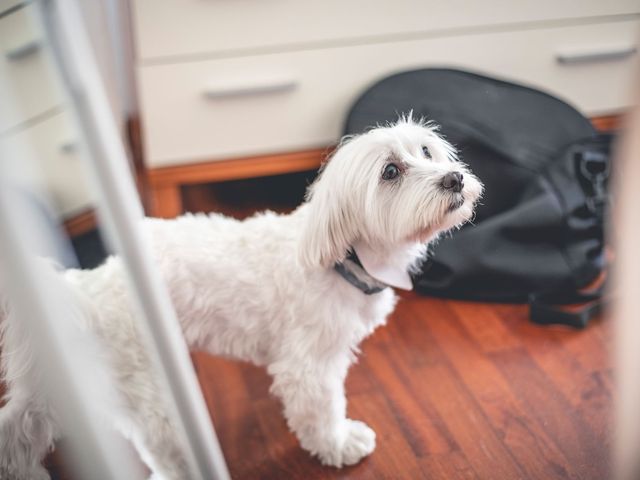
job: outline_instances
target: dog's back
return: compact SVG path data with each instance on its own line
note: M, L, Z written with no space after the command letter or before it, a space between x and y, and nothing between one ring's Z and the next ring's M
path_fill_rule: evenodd
M147 219L155 259L166 282L188 343L192 348L209 350L223 355L248 359L260 364L265 363L263 344L269 343L286 310L284 304L297 296L290 290L301 287L303 276L294 256L300 228L298 214L282 215L271 212L264 212L242 221L219 215L186 215L173 220ZM247 342L248 337L256 340Z

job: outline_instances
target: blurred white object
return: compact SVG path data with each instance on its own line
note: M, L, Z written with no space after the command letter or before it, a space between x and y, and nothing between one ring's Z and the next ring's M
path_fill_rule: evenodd
M20 162L20 151L8 150L0 142L0 260L0 329L3 341L21 347L13 349L2 348L3 377L11 392L0 410L0 478L21 478L40 479L49 477L39 462L49 450L51 442L59 438L61 432L60 425L64 425L65 438L74 455L68 459L79 478L110 480L142 478L141 468L134 463L123 440L102 422L96 407L109 398L114 405L118 402L111 376L101 361L100 348L92 334L77 328L76 322L82 311L71 288L55 270L54 263L36 258L35 253L56 256L51 246L66 243L47 221L46 199L28 178L35 170L25 168L29 162Z
M615 302L613 311L615 324L615 376L617 387L615 418L615 445L614 456L617 480L637 480L640 476L640 247L640 160L640 104L637 104L629 116L618 153L614 164L615 180L614 199L615 203L612 234L614 242L615 261L613 294ZM639 74L636 78L636 86L640 78ZM640 91L636 97L640 102Z
M0 92L4 92L1 98L0 138L8 160L31 165L30 180L37 181L39 189L49 195L51 210L56 220L69 218L86 211L94 201L88 188L84 169L77 152L60 147L75 141L76 132L69 116L65 111L64 90L57 76L50 49L36 15L36 6L32 4L15 5L7 10L0 10Z
M88 148L92 177L98 196L98 213L105 222L106 232L127 266L131 279L130 286L135 293L139 308L145 321L139 323L139 327L149 340L147 349L156 366L162 383L168 387L166 401L170 407L170 415L175 421L177 442L185 446L184 452L191 478L226 480L229 476L182 334L167 292L153 263L140 228L143 214L131 174L125 149L90 49L78 3L74 0L42 1L42 16L61 72L70 94L74 111Z

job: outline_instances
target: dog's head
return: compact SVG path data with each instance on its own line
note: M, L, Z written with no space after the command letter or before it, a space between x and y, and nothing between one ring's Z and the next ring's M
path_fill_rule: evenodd
M437 129L433 124L415 121L406 116L393 125L373 129L364 134L344 139L307 193L307 223L302 235L298 259L306 266L330 266L343 259L354 242L365 242L373 248L384 248L416 242L426 243L442 232L458 227L472 218L475 205L482 193L483 186L464 164L458 161L455 149L437 133Z

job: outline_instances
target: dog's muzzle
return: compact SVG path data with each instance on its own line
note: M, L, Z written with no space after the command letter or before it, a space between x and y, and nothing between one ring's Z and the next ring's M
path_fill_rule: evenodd
M451 201L450 206L449 204L448 212L451 212L463 206L465 202L465 200L464 196L460 193L456 193Z

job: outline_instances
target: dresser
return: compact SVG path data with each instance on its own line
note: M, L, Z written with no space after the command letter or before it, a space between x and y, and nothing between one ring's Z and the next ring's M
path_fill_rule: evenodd
M171 217L181 212L179 186L317 168L329 148L339 140L348 108L369 85L392 73L429 66L462 68L539 88L566 100L591 117L621 112L629 106L638 56L637 48L640 29L640 2L624 0L511 1L357 0L131 0L136 55L135 66L145 164L148 172L153 214Z
M83 233L95 226L93 214L94 197L80 153L79 133L67 104L64 88L59 78L48 42L37 15L37 8L32 1L0 0L0 147L3 161L13 162L24 191L44 207L55 220L68 225L71 234ZM99 68L116 121L123 129L124 114L116 83L104 13L105 4L101 1L91 2L79 2Z
M39 200L51 206L54 215L63 220L90 208L92 200L82 173L82 167L77 150L77 138L69 114L65 111L63 90L55 73L55 69L43 35L35 16L35 6L5 1L0 4L0 91L2 95L2 114L0 118L0 141L6 161L14 161L24 181L26 189L45 197Z

